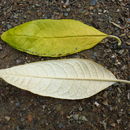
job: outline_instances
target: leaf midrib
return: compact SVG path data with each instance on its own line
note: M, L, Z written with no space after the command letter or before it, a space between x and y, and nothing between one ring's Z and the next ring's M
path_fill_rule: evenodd
M109 35L81 35L67 36L62 36L48 37L41 36L31 35L33 36L25 35L15 35L7 34L11 36L25 37L29 37L36 38L34 37L39 38L43 38L47 39L52 38L60 38L58 39L63 38L73 38L78 37L78 38L91 37L105 37L106 36L107 37Z
M115 78L111 79L103 79L101 78L102 79L97 78L99 79L93 78L82 78L84 79L80 78L76 78L62 77L47 77L43 76L45 77L40 76L36 76L32 75L34 76L30 75L22 75L18 74L20 75L14 74L9 74L13 76L26 77L39 78L51 79L64 80L81 80L94 81L108 82L117 82L126 83L130 84L130 81L117 79L116 78L114 79ZM7 74L2 74L5 75Z

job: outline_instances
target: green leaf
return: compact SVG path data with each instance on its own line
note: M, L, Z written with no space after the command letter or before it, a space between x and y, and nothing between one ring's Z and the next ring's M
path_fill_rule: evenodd
M15 27L3 33L1 37L3 41L7 42L9 45L19 50L35 55L53 57L65 56L71 54L82 51L83 50L92 48L94 46L100 42L100 41L109 36L110 35L105 34L90 26L84 24L78 21L72 20L53 20L47 19L49 20L44 20L40 19L42 20L36 20L29 22L23 24Z

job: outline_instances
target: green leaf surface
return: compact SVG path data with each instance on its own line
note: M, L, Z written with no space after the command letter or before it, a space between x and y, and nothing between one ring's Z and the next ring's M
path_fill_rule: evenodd
M92 48L102 40L108 36L107 34L103 33L96 29L81 22L74 20L54 20L48 19L44 20L42 19L40 20L36 20L22 24L11 29L3 33L1 37L3 41L7 42L9 45L19 50L35 55L53 57L65 56L71 54L82 51L83 50Z

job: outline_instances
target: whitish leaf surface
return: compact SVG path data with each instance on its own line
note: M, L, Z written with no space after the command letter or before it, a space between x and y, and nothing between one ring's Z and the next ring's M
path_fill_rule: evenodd
M9 83L22 89L27 90L31 92L39 95L52 97L64 99L73 99L71 100L77 99L81 99L89 97L97 93L111 85L115 82L117 81L129 83L129 81L127 81L117 80L113 74L102 66L94 62L89 60L77 59L66 59L62 60L53 60L41 62L37 62L18 66L6 69L0 70L0 77L2 78Z
M87 49L91 48L97 44L102 40L108 36L107 34L103 33L96 29L88 25L84 24L81 22L74 20L52 20L48 19L44 20L42 19L40 20L36 20L22 24L11 29L3 33L1 37L2 39L3 40L13 47L19 50L26 52L30 54L42 56L55 57L63 56L71 54Z

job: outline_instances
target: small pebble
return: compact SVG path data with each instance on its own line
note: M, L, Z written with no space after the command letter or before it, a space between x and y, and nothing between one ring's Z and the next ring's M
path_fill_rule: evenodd
M68 5L69 7L69 0L66 0L65 4L63 6L65 9ZM61 1L61 3L62 3L62 2Z
M119 51L117 52L122 55L124 53L124 49L123 49Z
M73 114L75 115L72 115L73 119L79 121L87 121L87 118L85 116L77 114Z
M104 10L103 13L108 13L108 11L106 10Z
M123 70L127 69L127 65L125 65L121 67L121 70Z
M45 110L46 106L47 105L43 105L42 107L43 111Z
M17 59L16 62L18 64L22 62L20 59Z
M127 95L127 98L130 102L130 90Z
M107 124L105 121L105 120L101 121L100 124L102 124L105 130L106 130Z
M100 104L96 101L93 103L98 107Z
M99 9L98 12L101 13L102 13L102 9Z
M14 14L13 18L18 18L18 14Z
M42 5L38 4L35 4L36 7L40 7Z
M128 17L127 22L130 23L130 18L129 19Z
M9 29L13 27L9 24L5 25L7 26L7 29Z
M78 114L74 114L73 117L74 120L78 120L79 119L79 115Z
M18 127L17 125L16 130L20 130L19 125Z
M20 105L20 103L18 102L15 104L18 108Z
M79 116L79 120L84 121L88 121L86 117L84 116Z
M114 123L112 123L111 126L114 127L117 125Z
M90 0L90 4L91 6L95 6L97 4L97 0Z
M9 116L5 116L5 118L8 122L10 119L10 117Z
M59 123L58 126L60 128L64 128L66 127L62 124L64 123Z
M111 106L109 106L110 111L114 110L113 109L113 107Z
M19 119L23 122L25 119L23 118Z
M80 111L84 110L83 109L80 105L79 110Z
M118 125L121 121L121 119L118 119L117 121Z
M116 58L116 55L112 54L111 57L112 58Z
M67 11L65 14L64 12L64 16L68 16L68 15Z
M66 11L69 12L70 12L70 8L67 8Z
M120 9L117 9L116 12L120 12Z

